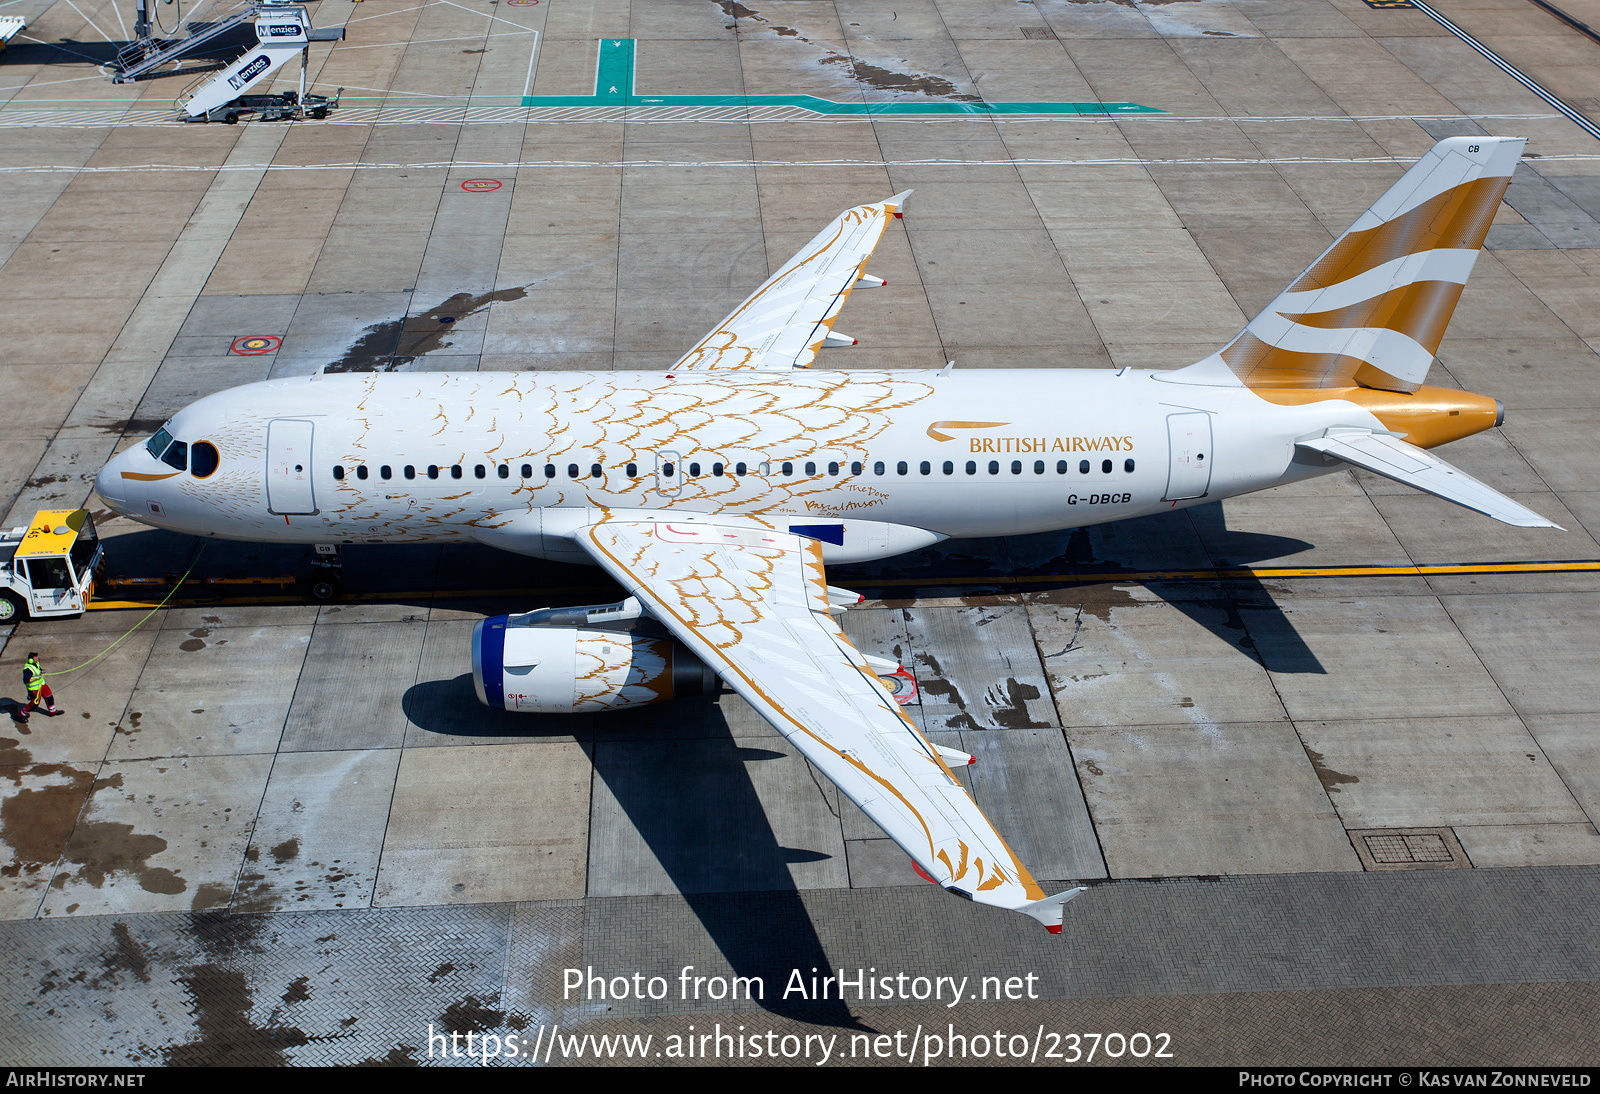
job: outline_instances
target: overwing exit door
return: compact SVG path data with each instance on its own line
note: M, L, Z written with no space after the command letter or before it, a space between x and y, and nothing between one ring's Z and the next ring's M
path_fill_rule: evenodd
M313 422L275 418L269 423L267 443L267 487L269 511L277 515L313 514L317 511L314 499L312 463Z

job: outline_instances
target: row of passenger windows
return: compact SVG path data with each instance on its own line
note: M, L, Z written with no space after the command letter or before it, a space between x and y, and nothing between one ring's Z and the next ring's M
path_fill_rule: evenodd
M571 462L565 469L567 479L602 478L605 471L600 463L592 463L586 468ZM424 469L427 479L438 480L446 471L451 479L464 479L463 465L429 465ZM794 477L796 465L792 460L778 464L778 473L784 477ZM511 464L495 465L495 476L503 480L511 478ZM882 478L890 473L884 461L872 463L872 475ZM803 466L804 476L815 477L820 473L816 461L806 461ZM911 474L909 462L900 461L894 464L894 474L901 477ZM1073 469L1069 460L1056 460L1055 474L1066 475ZM1031 470L1036 475L1047 475L1047 460L1033 460ZM939 470L944 476L956 475L956 461L943 461ZM671 461L661 464L661 474L667 478L675 477L678 469ZM969 477L980 474L979 461L965 461L964 471ZM541 472L545 479L555 479L558 474L557 465L546 463ZM934 474L932 461L921 461L916 469L921 476ZM839 477L843 465L837 461L826 464L826 475ZM861 476L865 470L864 462L855 461L848 464L851 476ZM523 464L519 469L523 480L535 478L534 464ZM1009 467L1011 475L1022 475L1025 471L1024 461L1012 460ZM688 477L701 477L701 462L690 462L686 469ZM732 474L743 477L749 473L749 465L743 461L733 465ZM1077 462L1078 474L1090 474L1093 469L1092 461L1084 459ZM720 477L728 473L724 462L710 464L711 475ZM490 473L484 464L473 466L474 479L487 479ZM417 479L417 469L413 464L402 467L402 477L407 480ZM1002 461L987 461L988 475L1001 475ZM390 480L394 477L391 465L379 465L379 479ZM1110 458L1100 461L1100 473L1113 474L1115 463ZM357 465L354 469L356 479L367 480L370 473L367 465ZM629 478L639 478L638 464L630 462L624 468ZM333 478L339 482L345 479L346 471L343 465L334 465ZM772 463L761 463L758 472L764 476L772 475ZM1123 472L1134 473L1134 458L1123 460Z

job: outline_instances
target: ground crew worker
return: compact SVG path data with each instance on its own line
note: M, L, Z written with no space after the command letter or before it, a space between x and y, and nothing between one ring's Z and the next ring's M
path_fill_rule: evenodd
M23 670L25 688L28 693L29 702L21 711L21 720L26 721L31 711L38 708L42 700L47 716L53 716L63 713L56 708L51 690L45 680L45 675L36 652L30 652Z

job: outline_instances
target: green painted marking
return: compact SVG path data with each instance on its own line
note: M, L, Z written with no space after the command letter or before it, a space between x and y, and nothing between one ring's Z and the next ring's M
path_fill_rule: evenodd
M957 116L1162 114L1164 110L1126 102L839 102L805 94L751 95L639 95L635 89L635 39L603 39L599 44L594 95L587 96L522 96L523 107L794 107L825 115L844 116Z

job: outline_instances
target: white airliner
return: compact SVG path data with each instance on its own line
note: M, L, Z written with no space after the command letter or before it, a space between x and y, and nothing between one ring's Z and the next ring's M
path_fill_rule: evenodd
M847 210L671 368L660 372L322 374L253 384L201 399L99 472L96 492L113 510L152 525L201 536L327 544L475 541L524 555L599 564L631 594L622 604L493 617L477 625L472 648L479 699L512 711L591 711L653 702L702 688L712 669L900 844L926 878L965 898L1023 912L1058 933L1064 904L1083 889L1046 895L951 773L972 757L929 743L879 678L897 667L854 649L832 615L859 597L826 585L826 566L903 554L951 537L1005 536L1085 526L1198 504L1360 466L1514 525L1555 526L1425 450L1500 424L1496 399L1422 383L1525 143L1509 138L1450 138L1435 146L1223 350L1180 370L808 371L818 348L852 342L831 327L854 286L883 284L863 268L907 194Z

